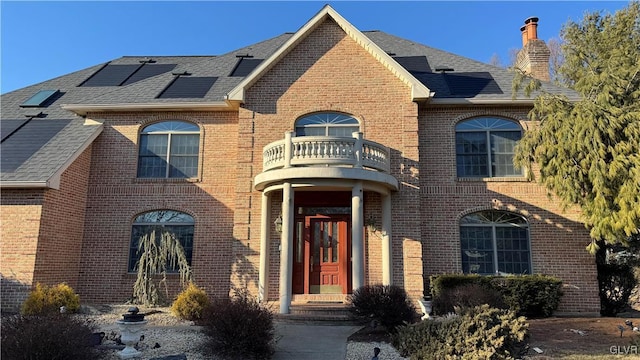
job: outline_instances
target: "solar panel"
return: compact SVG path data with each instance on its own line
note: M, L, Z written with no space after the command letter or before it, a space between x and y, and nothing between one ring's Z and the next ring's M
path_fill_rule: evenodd
M238 61L235 67L229 76L236 77L242 77L246 76L250 73L264 60L262 59L257 59L242 57Z
M418 73L431 72L431 69L426 56L397 56L392 58L408 71L411 73L418 72Z
M40 90L35 94L20 105L20 107L41 107L48 104L52 101L48 101L55 99L55 95L59 94L59 90Z
M503 92L489 72L462 72L458 73L448 73L444 75L445 80L449 88L452 95L465 96L475 96L481 94L503 94Z
M193 77L179 76L164 89L157 98L203 98L216 81L218 77Z
M3 141L12 134L18 129L26 123L30 119L3 119L0 123L0 133L1 141Z
M2 153L2 159L0 167L0 172L12 172L17 169L37 152L59 132L72 121L70 120L33 120L28 122L1 143L0 150Z
M99 70L83 83L81 86L93 87L106 86L119 86L132 75L143 65L138 64L134 65L113 65L109 64Z
M164 73L168 72L174 69L178 65L174 64L153 64L145 63L141 68L130 76L122 85L123 86L127 85Z

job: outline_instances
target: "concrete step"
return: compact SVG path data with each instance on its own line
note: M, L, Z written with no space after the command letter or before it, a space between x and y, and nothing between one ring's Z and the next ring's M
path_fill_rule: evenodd
M346 305L342 303L320 303L312 302L314 303L296 304L290 305L290 314L276 314L275 318L280 321L291 323L310 323L332 325L354 325L358 323L352 317Z

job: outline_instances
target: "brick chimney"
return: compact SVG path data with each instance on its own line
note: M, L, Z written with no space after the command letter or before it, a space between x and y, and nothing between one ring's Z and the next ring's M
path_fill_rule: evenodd
M523 48L518 52L515 66L527 74L542 81L550 81L549 68L550 51L543 40L538 39L537 35L538 17L531 17L525 20L525 25L521 27Z

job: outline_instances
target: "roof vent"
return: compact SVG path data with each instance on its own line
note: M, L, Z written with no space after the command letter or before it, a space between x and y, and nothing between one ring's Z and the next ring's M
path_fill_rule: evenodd
M29 113L25 113L24 116L30 118L41 118L45 117L45 114L42 112L27 112Z
M156 63L156 60L149 58L150 59L139 60L139 63L146 64Z
M435 70L437 72L443 73L443 74L447 72L453 72L454 70L453 68L442 66L438 67L436 67Z
M181 71L183 72L172 72L172 75L177 76L189 76L192 74L186 71Z

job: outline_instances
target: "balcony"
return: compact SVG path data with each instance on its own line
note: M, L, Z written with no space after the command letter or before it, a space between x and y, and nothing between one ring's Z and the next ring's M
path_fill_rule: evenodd
M266 186L266 182L283 181L289 179L313 178L326 179L342 179L367 180L384 183L391 188L397 188L397 181L390 175L390 149L382 145L362 138L362 133L353 133L353 138L326 136L309 136L295 137L290 133L285 133L285 139L270 143L263 148L263 172L255 177L256 188L260 190Z

